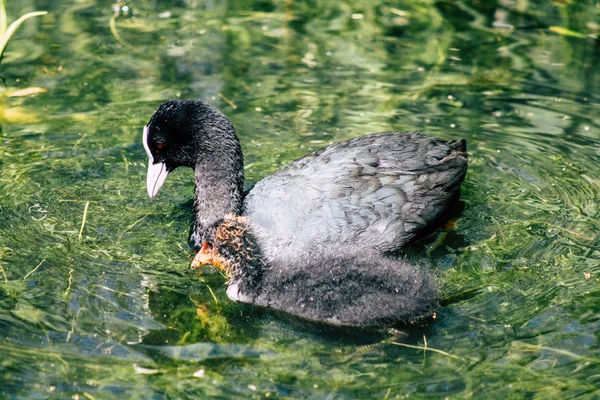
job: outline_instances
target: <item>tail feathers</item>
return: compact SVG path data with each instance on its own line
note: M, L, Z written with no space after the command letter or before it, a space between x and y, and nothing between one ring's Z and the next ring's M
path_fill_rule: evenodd
M449 142L449 147L459 152L466 153L467 151L467 144L465 139L461 139L459 140L454 140Z

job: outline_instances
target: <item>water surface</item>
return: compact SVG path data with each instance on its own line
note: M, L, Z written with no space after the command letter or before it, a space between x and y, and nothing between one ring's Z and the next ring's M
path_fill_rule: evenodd
M49 15L25 22L10 43L0 68L4 84L0 96L0 390L7 398L183 398L187 397L362 398L547 398L594 397L600 381L600 222L600 77L599 7L595 1L344 1L137 1L115 4L98 0L33 1L9 1L9 20L32 10L49 10ZM383 130L420 130L443 139L466 138L471 160L462 195L465 207L454 228L410 249L438 279L444 296L437 321L424 329L412 329L397 336L323 332L312 326L227 300L223 276L209 269L197 274L188 269L192 254L187 247L193 172L175 171L155 199L148 200L145 187L146 157L140 141L142 128L161 102L176 98L202 98L223 110L236 126L246 155L246 178L252 183L285 164L331 142ZM28 97L9 97L15 90L38 86L48 92Z

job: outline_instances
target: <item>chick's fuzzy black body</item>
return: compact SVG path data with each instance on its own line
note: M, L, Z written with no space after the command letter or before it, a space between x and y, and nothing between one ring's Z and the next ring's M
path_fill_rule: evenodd
M323 248L297 255L288 259L269 259L262 254L247 220L242 217L229 216L217 230L215 245L215 250L224 259L225 271L230 278L227 294L232 300L256 305L288 313L308 320L340 326L361 327L378 327L421 322L433 316L436 309L437 288L431 276L405 260L388 258L375 251L359 251L348 247Z

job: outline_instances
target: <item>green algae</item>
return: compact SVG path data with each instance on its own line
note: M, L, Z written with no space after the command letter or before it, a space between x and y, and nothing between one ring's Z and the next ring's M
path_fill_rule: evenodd
M600 254L598 197L600 193L600 119L596 3L583 1L545 2L343 2L243 1L233 4L197 1L141 1L122 3L134 11L117 13L107 2L85 0L48 4L49 16L31 21L17 32L3 62L4 85L11 90L38 86L48 91L28 98L2 98L0 153L0 389L7 397L172 398L201 397L364 398L439 397L462 398L565 398L596 393L600 375L598 342ZM432 238L409 251L438 277L444 296L436 323L396 335L332 332L227 300L223 277L213 270L189 271L191 252L187 246L192 190L192 171L175 171L156 200L147 198L145 187L146 157L141 144L142 128L162 100L199 97L221 108L235 123L246 155L246 177L253 182L292 160L336 140L382 130L419 130L443 138L466 137L471 155L469 171L463 189L464 211L439 246ZM40 6L34 1L10 2L8 15L21 15Z

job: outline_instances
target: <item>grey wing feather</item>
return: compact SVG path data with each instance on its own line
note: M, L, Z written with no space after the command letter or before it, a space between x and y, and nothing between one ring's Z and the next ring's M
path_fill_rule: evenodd
M447 214L458 198L461 184L467 169L465 141L444 141L422 135L417 132L386 132L365 136L334 144L293 162L257 183L245 200L243 214L249 218L267 256L281 256L289 252L297 252L334 244L341 244L384 251L393 251L429 232L447 219Z

